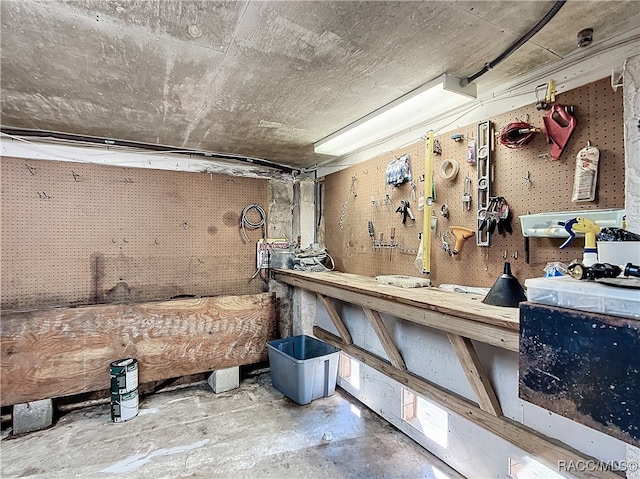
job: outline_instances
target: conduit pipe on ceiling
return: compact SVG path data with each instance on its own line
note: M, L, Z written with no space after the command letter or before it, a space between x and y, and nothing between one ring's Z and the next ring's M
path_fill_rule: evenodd
M8 136L23 137L50 138L75 142L89 143L110 146L114 146L177 154L215 159L236 161L276 169L286 173L297 174L298 170L282 165L270 162L264 159L248 157L239 155L178 148L162 145L123 140L119 140L85 135L81 135L43 130L39 130L5 127L1 127L0 131Z
M460 84L463 87L474 81L492 69L500 63L523 45L544 27L556 14L566 2L566 0L558 0L545 16L531 29L524 35L499 55L492 61L488 63L480 70L471 76L461 79Z

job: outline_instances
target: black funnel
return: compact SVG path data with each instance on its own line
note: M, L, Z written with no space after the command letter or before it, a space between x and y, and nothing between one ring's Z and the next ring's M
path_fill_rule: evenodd
M486 304L507 307L518 307L519 303L527 300L524 290L516 278L512 275L509 261L504 263L504 272L496 281L482 302Z

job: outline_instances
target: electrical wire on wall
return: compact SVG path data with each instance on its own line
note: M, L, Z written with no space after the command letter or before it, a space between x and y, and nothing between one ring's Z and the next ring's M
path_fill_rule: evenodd
M263 244L267 244L266 225L266 214L263 208L257 204L250 204L244 208L241 214L241 229L243 237L246 243L251 241L247 234L247 228L254 229L262 228L262 234ZM259 275L265 284L268 284L269 272L269 261L267 261L267 268L266 266L267 274L265 278L261 273L262 268L263 270L262 264L258 264L255 273L251 276L251 280ZM249 213L255 210L259 215L259 221L253 221L249 219Z

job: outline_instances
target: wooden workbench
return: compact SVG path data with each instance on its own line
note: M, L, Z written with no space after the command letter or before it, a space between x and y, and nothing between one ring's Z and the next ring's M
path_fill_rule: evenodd
M339 336L317 326L313 327L313 334L320 339L341 349L345 353L423 396L443 406L520 448L551 468L557 468L560 461L578 463L591 459L567 445L550 439L539 432L505 416L488 375L484 369L472 341L477 341L515 352L519 351L519 309L485 305L477 297L430 288L405 288L379 284L375 278L337 272L305 272L286 270L275 270L274 277L277 281L315 293L318 300L339 332ZM475 395L477 403L426 379L409 370L382 318L380 312L445 332ZM360 306L383 347L388 359L378 356L355 343L333 300ZM579 470L574 474L582 479L619 478L614 472L607 470Z
M305 272L289 270L275 270L275 280L328 297L354 304L430 327L517 352L519 339L518 334L519 328L518 309L486 305L476 296L439 290L435 288L405 288L380 284L372 277L336 272Z

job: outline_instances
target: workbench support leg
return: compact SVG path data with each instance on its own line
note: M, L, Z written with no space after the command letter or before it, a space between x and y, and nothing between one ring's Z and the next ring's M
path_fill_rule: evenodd
M407 368L405 363L393 340L380 316L379 312L363 307L363 311L370 322L388 357L392 365L401 370L406 370Z
M347 328L339 314L336 310L331 300L322 295L317 292L317 297L324 307L337 330L338 330L340 336L343 341L348 344L353 344L353 341Z
M481 409L496 416L502 416L502 412L501 407L494 390L484 369L481 363L474 346L470 339L451 333L446 333L458 358L468 380L475 394Z

